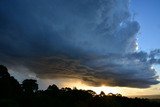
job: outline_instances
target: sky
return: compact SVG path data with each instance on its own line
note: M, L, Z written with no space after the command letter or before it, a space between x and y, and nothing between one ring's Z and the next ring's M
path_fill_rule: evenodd
M148 0L150 1L142 0L132 0L130 6L131 9L130 9L133 14L135 14L135 20L137 20L141 26L141 28L139 34L140 35L139 38L138 43L139 41L139 46L141 50L150 51L154 49L156 49L160 48L159 44L160 36L159 37L160 31L160 20L159 22L160 16L159 12L160 6L159 8L160 2L159 0Z
M0 0L0 63L7 66L11 74L20 81L22 81L27 78L32 78L37 79L40 85L40 88L45 89L50 84L54 83L61 87L75 87L85 89L92 89L98 93L102 90L105 92L120 93L124 95L141 95L160 94L159 83L159 77L160 51L158 43L159 27L158 0L147 2L143 0L140 1L136 0L83 0L79 1L75 0L28 0Z
M159 4L160 6L160 1L158 0L151 0L146 2L145 0L139 0L141 1L135 0L131 0L130 9L132 13L133 11L134 17L134 19L138 21L141 27L139 33L138 41L139 45L139 50L143 50L147 52L148 52L154 49L159 49L160 47L159 42L160 38L159 33L160 35L160 16L159 11L160 9ZM156 70L158 75L160 75L160 66L158 65L154 65L154 67ZM160 87L158 84L157 87L159 87ZM156 88L158 89L160 88Z

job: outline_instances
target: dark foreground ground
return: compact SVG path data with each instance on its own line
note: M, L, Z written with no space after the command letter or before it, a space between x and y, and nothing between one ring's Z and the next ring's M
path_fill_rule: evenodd
M153 100L138 98L131 98L123 97L122 95L118 94L113 94L111 93L107 95L106 96L104 92L101 92L98 96L94 91L90 90L80 90L76 89L66 88L59 89L56 85L52 85L48 87L48 89L43 91L39 90L34 90L34 88L29 86L25 87L23 82L22 88L23 89L18 91L15 93L11 93L15 91L15 90L11 92L8 90L7 89L1 93L0 100L0 107L160 107L160 100ZM32 88L31 90L26 88L30 88L28 87ZM34 81L32 80L26 80L29 81Z
M160 101L158 100L154 100L135 98L130 98L124 97L120 94L113 94L111 93L107 95L106 96L104 92L101 92L98 96L94 91L90 90L79 90L75 88L74 89L68 88L63 88L59 89L55 84L51 85L45 90L38 90L38 85L36 80L31 79L27 79L22 82L22 84L19 83L14 77L10 76L6 67L2 65L0 65L0 107L160 107Z
M1 98L0 101L0 107L160 107L160 102L158 102L153 100L134 98L130 98L119 96L106 96L97 95L93 97L92 95L85 91L79 90L75 90L69 91L61 90L61 92L55 93L50 91L40 92L35 93L35 94L30 96L26 95L20 97L6 98Z

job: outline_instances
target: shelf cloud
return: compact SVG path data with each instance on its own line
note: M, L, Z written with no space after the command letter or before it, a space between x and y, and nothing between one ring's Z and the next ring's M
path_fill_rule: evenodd
M129 7L130 0L55 0L0 0L0 5L0 63L4 64L11 68L13 68L19 72L18 67L23 66L31 72L35 73L38 78L46 79L65 78L73 78L80 79L89 85L96 86L106 85L111 86L120 86L131 87L146 88L159 83L157 79L158 77L155 70L152 66L160 63L159 54L160 56L160 49L154 50L149 53L138 50L137 34L140 28L140 26L138 22L132 19Z

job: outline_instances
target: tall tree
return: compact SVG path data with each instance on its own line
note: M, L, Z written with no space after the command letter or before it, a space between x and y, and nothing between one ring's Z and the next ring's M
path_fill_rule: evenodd
M0 78L9 77L10 77L10 73L9 75L8 71L7 67L3 66L5 65L0 65Z
M32 94L38 90L38 87L37 80L31 79L27 79L23 81L22 84L23 91L27 93L28 94Z
M0 97L12 97L20 95L22 91L21 87L19 83L14 77L10 76L9 72L8 74L8 70L4 65L0 65Z

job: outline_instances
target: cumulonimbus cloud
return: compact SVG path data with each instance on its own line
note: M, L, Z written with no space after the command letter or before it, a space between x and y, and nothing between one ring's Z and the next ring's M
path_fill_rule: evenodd
M159 64L160 60L156 58L159 52L158 50L153 51L149 54L144 52L138 52L137 34L141 26L136 21L132 20L129 9L129 0L79 0L81 1L73 0L22 0L2 0L0 3L0 53L0 62L9 66L10 67L15 68L22 65L29 69L30 71L35 73L40 78L77 78L83 80L86 84L91 85L98 86L102 85L119 86L136 87L145 88L151 85L158 84L156 72L152 67L153 64Z

